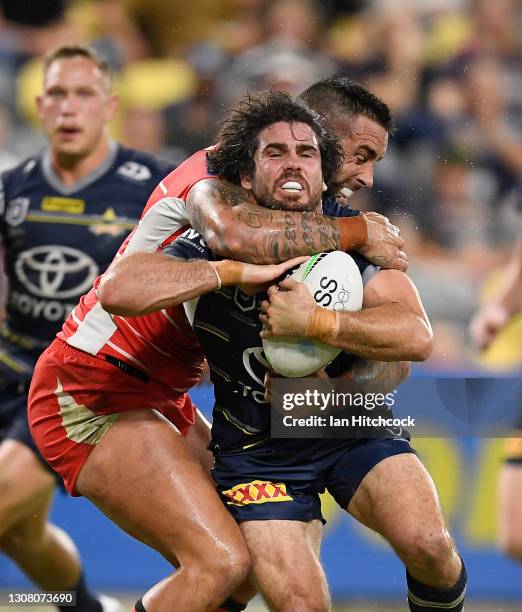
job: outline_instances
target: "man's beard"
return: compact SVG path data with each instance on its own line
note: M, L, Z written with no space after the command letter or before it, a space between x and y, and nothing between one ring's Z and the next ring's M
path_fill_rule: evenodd
M312 193L307 201L301 202L289 198L288 200L279 200L270 192L265 188L260 189L257 185L253 184L252 192L258 204L270 209L292 211L298 212L313 211L317 209L322 201L321 194L315 197Z

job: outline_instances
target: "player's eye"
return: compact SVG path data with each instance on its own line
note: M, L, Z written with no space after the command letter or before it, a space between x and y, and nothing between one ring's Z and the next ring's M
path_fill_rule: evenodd
M52 98L54 99L58 99L64 97L65 93L63 90L59 90L53 89L54 90L50 90L47 92L47 96Z

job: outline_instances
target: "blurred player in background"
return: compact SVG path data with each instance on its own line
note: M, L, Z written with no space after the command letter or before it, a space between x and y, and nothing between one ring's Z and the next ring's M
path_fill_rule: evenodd
M499 539L502 550L513 559L522 562L522 407L520 407L521 415L517 425L517 435L507 440L505 450L505 463L502 469L500 480L499 507ZM493 300L487 304L475 315L470 327L472 336L479 349L486 350L513 317L522 312L522 239L515 246L504 277L501 289Z
M111 75L106 61L91 48L76 46L60 47L45 59L43 94L37 98L38 111L48 148L0 176L0 228L8 286L6 313L0 344L0 548L43 590L76 590L78 610L96 612L118 604L102 595L98 600L86 588L79 554L68 535L47 521L57 477L43 460L32 440L27 423L27 394L34 367L40 353L51 341L81 294L91 285L94 278L108 266L123 239L135 225L148 195L157 183L172 167L145 154L125 148L109 139L108 124L116 111L117 99L111 92Z

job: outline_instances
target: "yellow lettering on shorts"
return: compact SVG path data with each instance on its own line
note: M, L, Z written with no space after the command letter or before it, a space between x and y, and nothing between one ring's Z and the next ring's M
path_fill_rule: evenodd
M239 506L251 504L259 504L273 502L279 502L292 501L293 499L287 492L285 483L274 483L267 481L256 480L248 483L243 483L236 485L230 489L221 493L228 499L226 504Z

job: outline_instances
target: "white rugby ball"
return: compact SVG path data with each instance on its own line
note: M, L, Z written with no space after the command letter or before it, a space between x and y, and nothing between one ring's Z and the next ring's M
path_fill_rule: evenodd
M292 272L289 276L306 285L319 306L338 311L357 311L361 309L363 298L363 284L358 266L350 255L341 251L316 254ZM286 377L304 377L326 366L340 353L341 349L308 339L276 337L263 340L264 353L273 370Z

